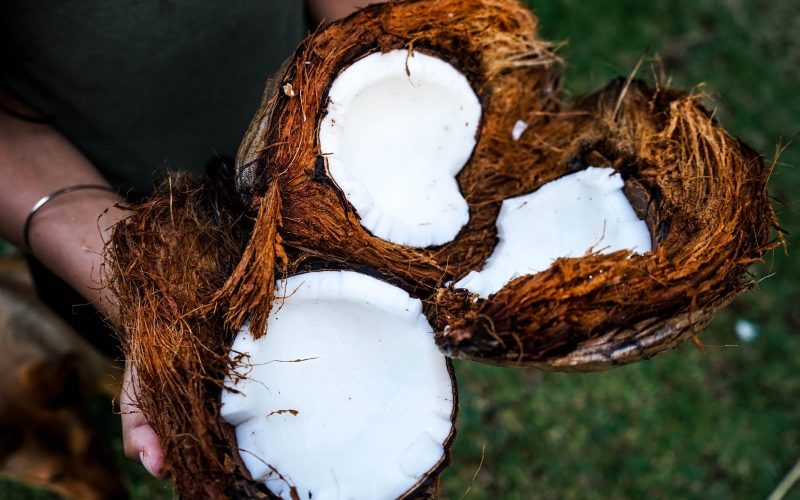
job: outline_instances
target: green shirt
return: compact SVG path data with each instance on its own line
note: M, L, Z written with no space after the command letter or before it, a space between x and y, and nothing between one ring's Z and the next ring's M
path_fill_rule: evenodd
M165 166L199 172L216 156L233 157L252 115L257 109L265 80L290 54L305 32L302 0L236 0L228 2L203 0L5 0L0 3L0 51L3 63L0 72L0 85L50 118L56 127L73 142L113 184L139 193L148 191Z

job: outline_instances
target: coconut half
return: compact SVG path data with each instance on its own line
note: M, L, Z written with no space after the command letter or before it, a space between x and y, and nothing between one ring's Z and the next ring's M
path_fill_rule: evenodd
M620 250L627 250L640 254L651 250L650 232L645 222L639 219L623 191L624 183L619 173L610 168L589 167L582 171L551 181L532 193L504 200L497 222L498 244L481 271L473 271L454 285L458 288L464 288L485 298L499 290L514 278L539 272L548 268L556 259L564 257L580 257L592 253L605 254Z
M350 65L335 78L329 92L327 109L319 130L320 149L326 160L329 173L358 214L364 227L376 236L397 244L419 247L442 244L452 240L469 218L469 211L455 178L467 162L476 144L476 134L481 114L481 105L465 76L448 63L432 55L400 49L382 53L372 53Z
M559 149L558 161L540 166L567 174L585 168L583 175L592 175L589 165L612 168L625 178L623 192L638 217L647 221L652 251L631 254L641 235L623 243L617 252L604 251L611 227L606 223L603 241L583 241L573 249L584 253L589 247L596 252L556 260L544 270L511 280L486 299L461 288L441 288L428 302L429 317L437 330L437 341L442 350L452 356L511 366L532 366L565 371L601 370L644 359L671 348L700 331L717 310L754 284L745 271L780 240L770 241L770 225L775 222L766 191L767 169L757 153L726 133L699 103L699 97L647 85L640 81L620 79L580 101L546 128L524 133L519 142L534 140L533 134L540 134ZM581 216L559 230L564 234L598 216L596 208L584 207ZM620 196L610 213L619 212L625 204ZM633 221L629 213L620 220Z
M363 9L345 20L335 22L309 37L269 85L237 154L237 186L246 205L259 210L275 182L280 194L280 243L298 259L344 262L344 267L366 267L409 285L407 289L423 298L437 287L483 265L495 246L495 221L502 199L529 192L548 179L523 166L547 154L542 146L529 143L557 111L558 61L549 44L536 36L536 19L515 0L392 1ZM510 134L517 119L524 119L529 128L518 142ZM249 311L254 322L263 306L259 305ZM259 216L256 223L261 227L267 220Z
M419 488L445 461L446 451L453 436L456 405L455 386L447 360L435 346L432 328L422 314L422 304L402 290L377 279L353 272L325 271L295 275L276 286L277 303L269 318L267 335L255 340L246 325L238 334L231 348L231 358L238 362L223 391L221 416L235 427L239 454L254 479L262 482L275 494L287 499L296 493L302 498L325 499L348 498L399 498Z

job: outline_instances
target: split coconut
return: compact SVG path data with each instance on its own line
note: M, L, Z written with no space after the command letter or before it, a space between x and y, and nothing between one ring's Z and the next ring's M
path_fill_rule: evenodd
M515 148L523 161L512 166L498 154L507 148L507 138L516 119L525 116L532 128L539 127L557 108L557 59L547 43L536 36L536 21L530 12L512 0L472 1L400 2L371 6L310 36L269 85L237 156L240 189L246 202L256 209L274 181L281 185L281 234L288 247L298 249L297 258L369 267L410 290L425 295L444 283L481 266L495 245L494 223L507 190L519 195L536 187L526 163L538 160L539 150Z
M580 258L562 258L541 272L515 278L487 299L464 290L443 288L436 291L428 309L438 333L437 342L448 355L513 366L526 365L549 369L576 371L598 370L643 359L679 344L703 328L717 310L754 284L746 270L779 242L769 236L776 224L765 186L769 173L760 156L746 145L727 134L699 104L700 97L648 86L641 82L620 79L599 92L584 99L547 126L547 143L554 147L554 164L535 167L565 171L585 169L589 165L615 169L626 183L622 189L638 216L647 223L653 251L632 254L633 246L608 254L599 251Z
M455 387L442 354L499 364L561 370L599 370L647 358L697 333L720 307L751 286L746 269L776 243L769 236L775 222L766 191L768 171L758 154L726 133L693 96L623 79L569 106L560 102L558 62L548 43L536 38L536 18L514 0L416 0L370 6L309 36L271 83L238 153L236 179L198 186L180 175L115 229L109 260L126 332L126 350L140 377L140 406L160 438L179 493L188 497L316 497L344 489L354 497L414 495L436 484L452 434ZM386 409L415 408L414 415ZM378 463L380 471L358 475ZM385 448L380 460L366 458Z
M277 302L268 322L268 334L256 340L245 324L232 345L231 356L236 366L222 395L221 417L235 427L239 453L253 479L264 483L271 492L286 499L296 493L302 498L326 499L347 498L401 498L428 488L428 482L446 461L446 451L454 435L456 395L450 364L435 346L432 329L422 313L422 303L400 289L372 277L349 271L327 271L299 274L281 282L276 290Z

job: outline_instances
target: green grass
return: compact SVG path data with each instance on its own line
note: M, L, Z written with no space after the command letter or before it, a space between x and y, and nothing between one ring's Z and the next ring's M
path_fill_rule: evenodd
M782 226L789 231L789 255L780 250L753 271L761 280L759 288L739 299L715 320L702 336L708 351L703 355L691 344L639 364L599 374L575 375L504 369L463 362L455 363L460 387L461 408L451 466L443 476L443 497L460 498L469 487L468 499L501 498L765 498L800 455L800 262L792 253L800 228L800 146L786 150L770 184ZM541 1L531 3L540 17L543 37L568 42L561 52L567 62L564 83L570 96L596 90L613 77L629 74L642 54L660 54L675 87L691 88L703 81L723 126L771 158L777 144L800 131L800 1L704 0L586 2L577 0ZM164 484L146 479L138 467L124 467L134 498L170 498ZM752 343L741 344L732 329L738 318L756 323L760 333ZM0 498L44 498L10 483L1 483ZM800 499L800 485L788 497Z

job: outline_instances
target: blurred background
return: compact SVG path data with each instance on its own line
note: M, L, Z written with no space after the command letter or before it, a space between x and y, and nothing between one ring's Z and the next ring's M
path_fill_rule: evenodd
M800 230L800 144L794 144L781 155L769 186L781 226L788 231L787 249L778 249L752 271L759 286L724 310L701 336L707 352L701 353L691 342L648 361L603 373L579 375L505 369L456 361L461 403L452 465L443 475L442 498L725 498L766 498L800 458L800 264L794 249ZM770 161L778 148L800 132L800 3L796 0L686 0L590 2L575 0L542 0L529 2L539 17L542 37L566 43L559 51L566 61L564 83L568 99L596 90L618 75L628 75L642 56L658 57L674 88L693 89L699 85L712 96L706 103L726 129L757 149ZM110 414L107 401L99 399L94 410L105 424L133 499L172 498L170 484L149 479L141 468L124 461L117 417ZM0 483L0 499L52 498L51 494L4 479ZM800 498L800 485L796 485L785 498ZM648 63L638 76L653 81Z

